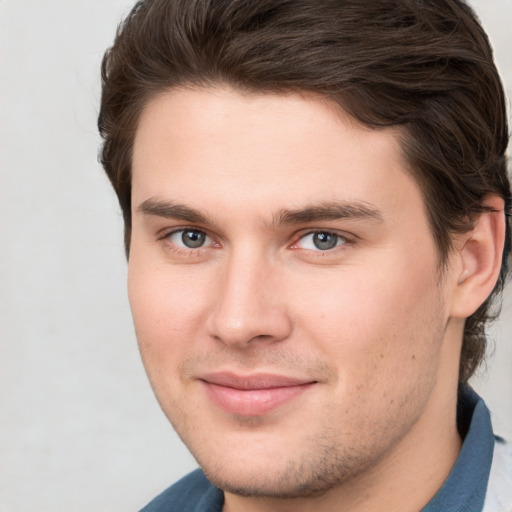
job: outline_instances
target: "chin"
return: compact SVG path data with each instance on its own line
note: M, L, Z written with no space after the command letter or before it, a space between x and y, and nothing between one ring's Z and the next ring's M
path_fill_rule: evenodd
M206 477L217 487L228 493L244 497L284 499L302 498L320 496L340 483L331 479L326 480L320 477L314 477L298 474L294 471L291 472L277 473L268 468L265 474L252 475L244 477L239 472L231 479L229 474L222 473L205 470Z
M271 454L264 450L256 450L243 454L234 449L229 457L220 455L203 459L197 456L196 459L210 481L217 487L228 493L244 497L253 497L283 499L303 498L319 496L362 473L372 465L367 457L359 457L353 454L336 453L330 446L324 445L299 453L296 446L291 454L276 450Z

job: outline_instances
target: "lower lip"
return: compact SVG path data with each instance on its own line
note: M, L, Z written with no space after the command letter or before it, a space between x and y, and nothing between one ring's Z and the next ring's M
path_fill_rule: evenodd
M212 401L226 411L232 414L244 416L259 416L269 412L290 401L296 398L313 386L314 382L298 385L272 388L244 390L223 386L203 381L208 395Z

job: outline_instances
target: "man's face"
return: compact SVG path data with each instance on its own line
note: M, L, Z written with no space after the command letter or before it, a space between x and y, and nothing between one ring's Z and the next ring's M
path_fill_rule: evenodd
M161 407L214 484L234 493L289 497L322 491L384 463L444 420L440 387L446 385L446 369L450 368L450 384L456 379L456 365L447 354L445 330L449 317L450 286L440 278L436 251L419 190L405 168L395 131L365 129L332 105L311 95L242 94L223 88L172 91L155 97L143 112L136 135L133 158L133 228L129 266L129 295L143 361Z

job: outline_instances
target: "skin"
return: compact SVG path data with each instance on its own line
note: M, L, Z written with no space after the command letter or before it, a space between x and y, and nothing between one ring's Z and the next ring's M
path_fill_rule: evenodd
M461 446L455 422L458 365L464 317L471 308L459 286L481 261L475 251L453 253L442 275L421 195L403 160L397 131L365 129L328 102L311 94L245 94L221 86L208 89L179 89L160 94L150 101L140 117L133 152L133 226L129 264L129 296L143 361L158 400L167 417L213 483L225 490L225 511L419 510L430 500L450 472ZM243 376L265 373L312 382L304 392L267 412L234 414L219 406L205 390L204 377L215 371ZM182 243L183 229L206 234L202 247L190 248ZM335 248L318 250L312 231L334 236Z

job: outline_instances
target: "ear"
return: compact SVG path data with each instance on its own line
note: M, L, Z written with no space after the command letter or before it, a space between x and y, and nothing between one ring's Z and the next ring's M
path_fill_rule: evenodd
M464 234L456 243L457 247L455 252L456 264L456 281L451 310L451 317L466 318L472 315L491 293L498 279L501 267L506 227L504 211L504 200L498 196L492 195L487 197L483 204L492 210L478 215L472 230Z

